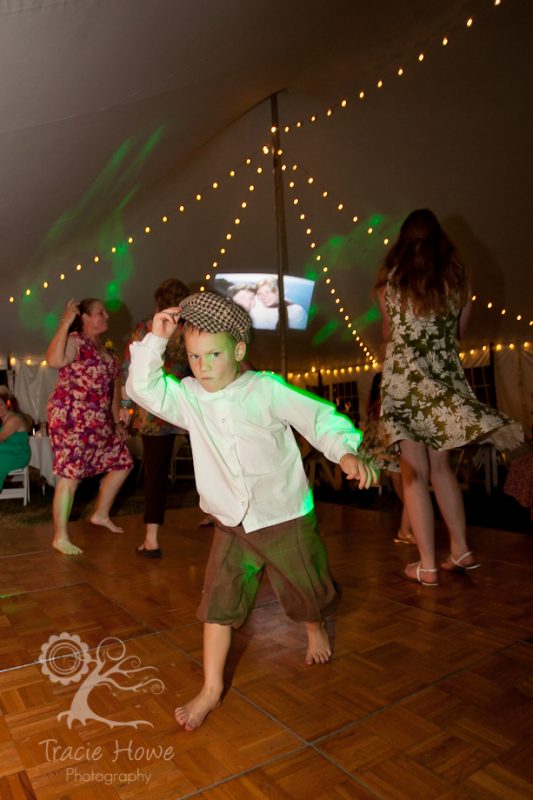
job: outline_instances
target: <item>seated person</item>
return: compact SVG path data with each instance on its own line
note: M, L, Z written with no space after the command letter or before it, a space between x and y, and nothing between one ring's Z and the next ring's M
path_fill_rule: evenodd
M0 386L0 393L0 491L9 472L26 467L30 463L31 453L27 427L23 417L16 410L16 400L10 394L5 386Z

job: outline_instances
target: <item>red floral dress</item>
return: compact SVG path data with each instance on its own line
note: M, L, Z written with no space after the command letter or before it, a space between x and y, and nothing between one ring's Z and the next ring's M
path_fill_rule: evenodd
M115 433L115 425L112 414L112 403L115 381L119 371L118 363L111 353L101 350L89 339L80 334L72 334L79 339L78 353L74 361L59 370L58 382L49 399L48 408L48 420L51 445L54 457L54 475L77 480L110 471L130 469L133 463L127 446Z

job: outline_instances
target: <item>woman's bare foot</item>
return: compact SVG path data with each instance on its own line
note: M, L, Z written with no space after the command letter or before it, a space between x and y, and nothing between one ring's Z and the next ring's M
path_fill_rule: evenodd
M330 661L332 655L332 651L327 631L324 623L306 623L308 643L305 661L306 665L319 664L324 664Z
M90 518L90 522L95 525L104 527L114 533L122 533L124 532L123 528L117 526L112 522L110 518L99 515L95 512Z
M192 700L184 706L175 708L175 717L178 723L188 732L195 732L202 724L207 715L213 710L220 705L220 693L213 693L203 690Z
M69 555L78 555L83 553L82 549L75 545L67 538L54 538L52 542L53 548L64 554Z

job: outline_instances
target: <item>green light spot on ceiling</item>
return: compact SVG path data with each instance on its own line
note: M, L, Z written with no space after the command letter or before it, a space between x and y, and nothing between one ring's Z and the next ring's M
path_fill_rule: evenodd
M330 338L335 332L339 327L339 322L335 319L325 324L313 337L312 342L312 346L318 346L322 344Z
M118 283L115 281L109 281L106 287L106 301L110 301L119 298L120 293Z
M55 333L58 327L59 323L59 314L55 312L50 312L45 315L43 322L43 327L47 338L51 338Z
M309 320L313 319L316 315L318 311L318 306L316 303L312 303L309 308L308 314L308 318Z

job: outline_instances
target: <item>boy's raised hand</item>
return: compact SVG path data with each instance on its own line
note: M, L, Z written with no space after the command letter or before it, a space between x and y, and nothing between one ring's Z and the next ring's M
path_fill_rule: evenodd
M177 328L178 323L181 311L181 307L171 307L158 312L154 315L152 325L152 333L158 336L169 339Z
M353 480L358 481L358 489L366 489L373 485L377 484L379 477L379 470L371 460L364 459L350 453L342 456L339 463L343 471L349 480Z

